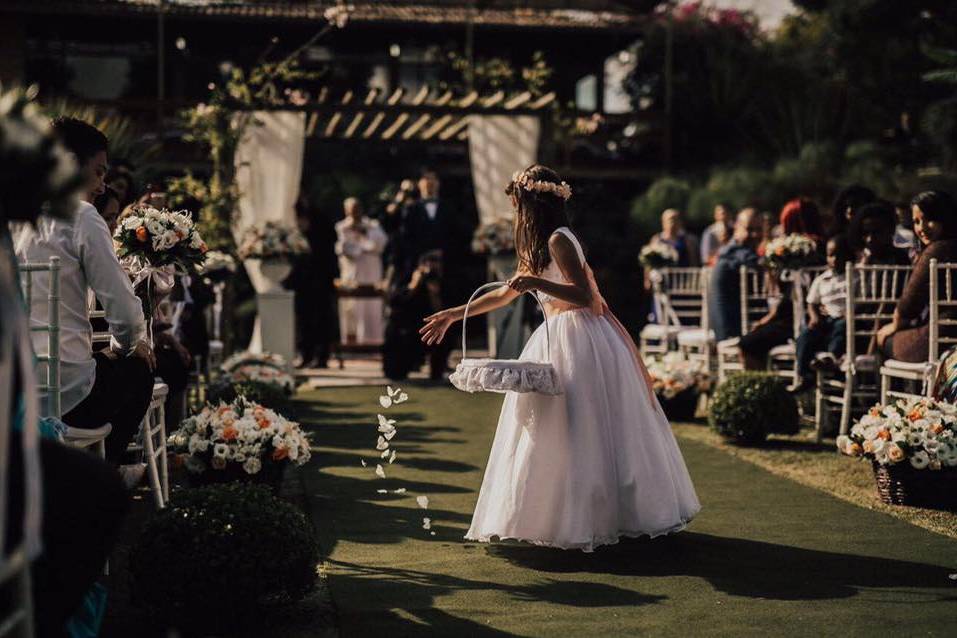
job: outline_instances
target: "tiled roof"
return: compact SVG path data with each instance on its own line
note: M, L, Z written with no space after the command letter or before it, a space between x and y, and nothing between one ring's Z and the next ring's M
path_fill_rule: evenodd
M478 26L631 30L639 28L644 13L632 7L653 2L631 2L604 0L540 0L536 2L518 2L502 0L477 0L475 9L471 8L472 3L462 0L436 0L417 2L398 0L351 0L355 9L350 19L354 23L463 24L471 20ZM312 21L324 20L324 10L335 3L326 0L164 0L165 11L170 15L243 19L278 19ZM156 14L160 0L4 0L0 5L0 11L77 13L84 14Z

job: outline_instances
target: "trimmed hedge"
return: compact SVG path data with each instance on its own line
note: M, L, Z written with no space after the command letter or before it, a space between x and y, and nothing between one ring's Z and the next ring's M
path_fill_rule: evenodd
M793 434L798 432L800 423L797 401L787 390L784 381L780 378L763 372L746 372L731 376L716 389L709 412L709 424L723 436L741 445L756 445L762 443L769 434Z

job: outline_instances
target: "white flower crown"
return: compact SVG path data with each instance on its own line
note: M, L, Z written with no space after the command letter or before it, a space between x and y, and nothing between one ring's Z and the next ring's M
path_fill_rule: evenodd
M512 182L516 186L530 192L545 193L549 193L558 197L566 201L570 199L572 192L570 185L563 181L559 184L551 182L534 180L525 172L516 172L513 176Z

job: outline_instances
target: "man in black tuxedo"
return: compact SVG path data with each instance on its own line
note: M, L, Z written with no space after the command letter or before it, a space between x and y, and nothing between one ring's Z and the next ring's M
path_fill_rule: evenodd
M393 261L393 285L408 284L423 255L437 251L441 254L441 295L446 303L460 298L462 293L463 265L469 250L468 235L464 230L463 220L439 197L441 183L435 170L425 169L418 180L420 199L405 208L392 255ZM431 375L434 380L440 378L445 369L449 352L454 339L447 338L436 348L442 348L440 353L432 353Z

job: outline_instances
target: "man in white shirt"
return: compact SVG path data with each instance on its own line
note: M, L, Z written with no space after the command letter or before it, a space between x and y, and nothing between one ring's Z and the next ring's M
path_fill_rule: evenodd
M63 118L54 122L54 129L64 146L74 154L85 180L85 186L73 215L67 219L55 219L42 214L34 226L19 227L14 238L17 257L20 262L47 262L52 255L60 258L60 315L61 409L64 423L76 428L96 428L110 422L113 431L106 441L107 459L118 464L147 410L152 393L155 359L146 338L146 327L141 302L134 294L129 278L119 264L106 223L89 202L104 189L103 179L107 170L107 139L99 130L79 120ZM89 318L89 293L91 289L103 307L112 337L110 348L94 355L92 351L92 329ZM31 321L46 322L48 276L35 276L31 311ZM42 333L34 333L33 343L37 354L47 354L47 336Z

